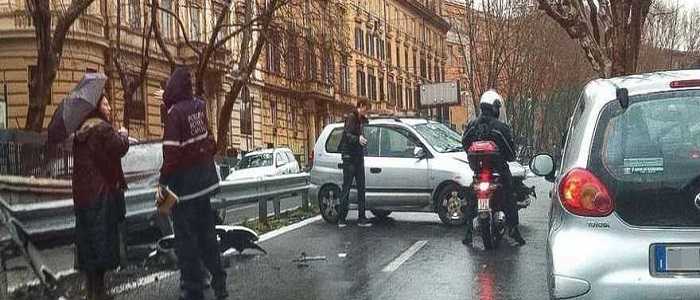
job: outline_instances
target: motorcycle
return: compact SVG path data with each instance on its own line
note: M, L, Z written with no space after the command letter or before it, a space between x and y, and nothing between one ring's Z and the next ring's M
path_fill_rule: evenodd
M494 161L500 157L499 149L493 141L476 141L466 150L469 157L470 166L472 170L476 170L471 188L476 202L476 218L478 218L478 224L477 231L479 231L486 249L493 249L498 247L503 237L507 230L506 221L506 216L504 210L504 201L508 201L508 197L515 197L517 209L522 209L528 207L530 203L530 196L536 197L534 187L528 188L522 183L522 179L512 180L513 187L510 195L504 195L502 180L501 175L494 171Z

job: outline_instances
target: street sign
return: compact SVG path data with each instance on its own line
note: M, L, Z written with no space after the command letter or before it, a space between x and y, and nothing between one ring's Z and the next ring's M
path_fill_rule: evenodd
M427 108L445 106L453 106L461 104L460 98L459 81L453 81L451 82L446 82L420 85L420 99L419 106L422 108Z

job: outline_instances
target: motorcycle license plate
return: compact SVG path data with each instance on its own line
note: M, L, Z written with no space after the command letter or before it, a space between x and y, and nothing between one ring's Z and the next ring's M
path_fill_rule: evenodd
M479 198L478 201L478 211L487 211L490 209L489 200L491 199L487 198Z
M652 246L653 263L652 268L657 274L672 273L700 273L700 245L670 245L658 244Z

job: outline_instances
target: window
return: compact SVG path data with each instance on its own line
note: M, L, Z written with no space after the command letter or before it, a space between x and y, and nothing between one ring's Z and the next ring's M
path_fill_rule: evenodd
M190 39L193 41L200 41L201 36L202 32L201 23L201 15L202 11L201 7L193 4L190 8Z
M415 136L405 129L401 128L396 128L382 127L380 137L380 150L379 157L398 158L414 158L414 149L418 144Z
M160 25L162 34L164 38L169 39L173 39L173 20L171 15L163 11L160 11ZM170 11L173 11L173 0L162 0L160 4L161 7Z
M146 104L144 100L144 92L143 85L146 81L145 79L141 86L138 87L132 96L131 102L128 106L128 116L129 120L145 121L146 117L145 110Z
M410 109L409 110L413 108L412 101L412 94L411 90L410 85L408 82L405 88L405 96L407 100L405 101L407 102L406 109Z
M273 43L267 43L267 62L268 70L272 73L281 73L281 54L277 44ZM274 32L270 34L272 35L272 40L279 40L279 33Z
M397 43L396 48L396 67L400 69L401 65L400 60L400 47Z
M252 112L253 114L252 106L253 100L251 96L250 97L250 92L247 86L244 86L242 92L242 97L240 115L241 113L240 120L240 126L241 134L248 135L252 135Z
M383 39L378 39L378 44L377 46L379 57L381 60L385 60L386 57L385 52L385 43Z
M425 57L421 57L420 62L420 76L423 78L427 78L426 62L424 58Z
M342 127L338 127L340 128L333 129L333 130L330 134L326 142L325 147L327 153L338 153L340 152L339 147L342 137L344 128Z
M365 156L372 157L379 157L379 149L380 129L379 127L371 126L365 126L363 129L363 134L368 141Z
M288 159L287 157L284 153L280 152L278 152L276 156L276 167L285 165L288 163Z
M392 51L391 42L389 41L386 42L387 56L387 62L390 66L392 63Z
M323 55L323 64L322 77L322 81L327 84L333 84L334 80L334 64L333 57L331 53L332 50L328 48L324 48Z
M393 77L389 77L389 83L388 81L389 87L389 103L391 104L395 104L396 102L396 86Z
M314 43L308 42L305 51L305 55L304 59L305 61L306 79L316 81L317 79L317 60L315 54L315 48Z
M386 101L385 89L384 84L384 77L382 76L383 77L379 77L379 101Z
M433 80L432 71L432 62L430 60L428 61L427 72L428 80L431 81Z
M368 32L366 36L367 43L367 55L373 57L374 55L374 36L372 33Z
M341 62L340 69L340 86L341 92L346 93L346 94L350 92L349 77L349 72L348 61L347 63L348 58L347 57L343 57Z
M376 82L376 78L374 74L374 70L369 68L368 73L368 85L367 83L368 89L368 95L369 99L377 101Z
M356 76L357 84L357 96L362 97L366 97L365 75L365 74L363 70L363 67L358 65L357 68L357 78Z
M289 53L286 57L286 67L287 65L286 74L289 79L298 79L302 75L300 61L300 57L299 48L297 42L297 34L290 24L287 34L287 49Z
M405 69L408 73L409 69L409 49L407 45L404 52L404 63Z
M399 108L403 109L405 108L403 94L403 85L402 80L399 80L399 82L397 85L397 99Z
M355 49L360 52L364 52L364 34L363 30L359 27L356 27L355 32Z
M440 69L439 65L436 64L435 67L435 78L436 82L440 82L442 80L440 76Z
M417 51L413 51L413 74L418 74L418 70L417 55Z
M140 30L141 28L141 19L140 0L129 0L129 19L130 25L133 30Z

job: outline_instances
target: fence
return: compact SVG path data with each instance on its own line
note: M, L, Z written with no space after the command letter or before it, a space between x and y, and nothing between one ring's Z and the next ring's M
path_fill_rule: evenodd
M73 165L73 158L71 148L63 145L49 145L38 143L20 143L9 141L11 142L0 142L0 174L7 175L30 177L55 178L69 178Z

